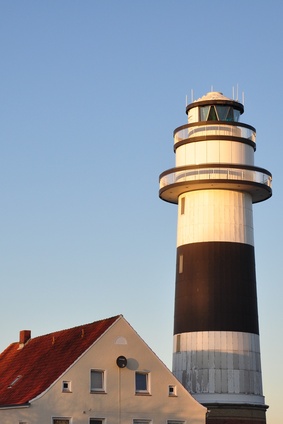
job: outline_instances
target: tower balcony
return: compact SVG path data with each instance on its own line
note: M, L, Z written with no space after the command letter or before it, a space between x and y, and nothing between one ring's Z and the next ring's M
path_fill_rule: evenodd
M249 125L237 122L211 121L209 122L200 122L184 125L175 129L174 134L174 151L181 145L191 142L202 141L200 140L226 139L243 142L253 146L254 150L256 146L256 132L255 128Z
M262 168L244 165L239 166L230 164L208 164L202 165L184 166L167 170L160 175L159 182L160 182L159 197L164 200L171 203L178 203L178 197L183 193L196 190L218 189L233 190L250 193L254 204L268 199L272 194L271 183L272 185L272 176L270 172Z

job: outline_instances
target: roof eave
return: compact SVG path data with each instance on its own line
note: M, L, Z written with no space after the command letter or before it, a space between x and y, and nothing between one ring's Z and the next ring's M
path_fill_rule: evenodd
M28 401L27 403L19 404L3 405L0 404L0 408L1 410L6 409L16 409L27 408L31 406L31 405Z

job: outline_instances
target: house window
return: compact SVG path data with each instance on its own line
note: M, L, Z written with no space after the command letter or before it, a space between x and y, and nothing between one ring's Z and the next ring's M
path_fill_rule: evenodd
M55 424L70 424L70 419L68 418L53 418L53 419L52 423Z
M69 381L63 381L62 384L62 392L67 393L71 393L71 382Z
M168 392L169 396L177 396L177 389L175 385L169 385L168 390Z
M149 392L149 373L145 372L136 372L135 375L135 389L136 393L141 393L148 394Z
M102 424L104 423L104 419L99 418L101 419L95 418L90 418L89 424Z
M105 392L105 372L102 370L91 370L91 392Z

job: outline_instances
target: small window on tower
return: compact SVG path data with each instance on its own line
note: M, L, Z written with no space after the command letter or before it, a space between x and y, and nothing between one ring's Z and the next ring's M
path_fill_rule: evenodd
M200 107L200 120L203 121L207 121L208 114L210 107L211 106L202 106L204 107Z
M214 106L211 106L210 111L208 117L208 119L206 120L211 121L215 121L219 120L217 118L216 112Z
M183 273L183 256L181 253L179 256L179 274Z
M182 216L185 212L185 197L182 197L181 200L181 214Z
M234 115L232 107L231 109L230 107L228 113L227 117L227 121L229 121L233 122L234 120Z
M216 109L218 116L219 121L225 121L227 120L228 110L231 109L227 106L220 105L216 106Z
M181 337L179 333L176 338L176 351L178 354L181 350Z
M234 110L234 121L237 122L239 121L240 117L240 111L235 109Z

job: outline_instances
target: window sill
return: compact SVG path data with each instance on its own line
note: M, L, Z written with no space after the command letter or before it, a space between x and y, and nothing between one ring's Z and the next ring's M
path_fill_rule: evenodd
M147 392L135 392L135 395L138 396L151 396L151 393Z
M107 392L103 390L91 390L90 393L93 394L107 394Z

